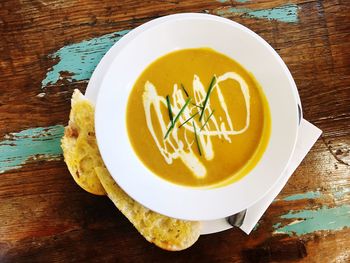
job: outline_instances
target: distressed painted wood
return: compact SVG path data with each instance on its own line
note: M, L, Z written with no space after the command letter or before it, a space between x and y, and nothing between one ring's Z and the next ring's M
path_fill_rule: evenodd
M130 1L111 1L2 0L0 7L0 262L70 262L74 261L139 262L161 262L168 261L183 262L266 262L270 261L333 262L350 262L350 254L350 114L350 8L346 1L275 0L269 1L258 0ZM248 26L267 40L278 52L291 70L300 92L305 117L322 129L324 133L260 221L251 235L247 236L239 230L232 230L207 236L202 236L194 246L183 252L173 253L162 251L145 241L107 198L93 196L78 188L70 176L62 160L59 139L67 122L70 107L69 100L74 87L85 91L87 82L99 60L112 45L129 30L153 18L179 12L203 12L223 16Z

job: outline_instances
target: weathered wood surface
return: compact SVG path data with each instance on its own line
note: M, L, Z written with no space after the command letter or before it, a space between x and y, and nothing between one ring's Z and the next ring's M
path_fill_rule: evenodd
M215 0L175 1L119 1L1 0L0 5L0 262L69 262L73 261L122 262L256 262L279 261L326 262L350 262L350 255L350 79L350 8L347 1L312 1L302 0L280 1ZM123 216L113 206L107 198L93 196L78 188L70 176L62 159L59 141L63 127L67 123L70 106L69 99L74 88L85 90L88 79L99 60L106 51L124 32L156 17L179 12L204 12L227 17L249 27L268 41L278 52L291 70L299 90L304 110L304 117L322 129L323 134L281 193L265 214L252 234L247 236L238 229L201 237L195 245L186 251L173 253L163 251L146 242Z

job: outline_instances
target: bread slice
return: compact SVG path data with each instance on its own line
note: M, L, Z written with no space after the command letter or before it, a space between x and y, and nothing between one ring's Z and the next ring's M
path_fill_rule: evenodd
M72 95L69 125L65 129L64 135L61 141L61 146L63 150L64 159L71 174L78 185L85 190L96 195L105 195L105 192L95 172L94 167L102 166L103 162L99 152L96 140L94 126L94 108L90 102L76 89Z
M183 250L194 244L199 237L200 233L200 222L188 221L171 218L152 211L146 208L129 197L115 182L109 173L104 164L99 152L96 140L94 128L94 108L88 100L81 94L79 90L75 90L72 97L72 105L69 124L65 129L65 133L62 139L62 147L65 161L71 174L78 185L88 192L98 195L102 195L107 194L112 201L116 206L128 219L143 236L145 239L163 249L174 251Z
M135 227L144 237L145 239L161 248L172 251L176 251L186 249L196 242L200 234L200 223L196 221L188 221L171 218L152 211L138 203L128 196L115 182L105 167L96 167L95 170L108 196L119 210L124 214Z

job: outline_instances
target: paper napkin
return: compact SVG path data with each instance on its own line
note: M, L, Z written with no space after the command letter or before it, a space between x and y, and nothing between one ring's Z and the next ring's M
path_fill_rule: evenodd
M300 124L298 136L295 150L289 164L284 171L283 175L272 189L259 201L252 206L248 208L243 223L240 228L246 233L249 234L267 209L286 184L288 180L315 143L321 134L322 132L321 130L307 121L302 119ZM217 219L219 220L205 221L202 222L202 234L208 234L213 233L231 228L232 226L227 223L226 219Z

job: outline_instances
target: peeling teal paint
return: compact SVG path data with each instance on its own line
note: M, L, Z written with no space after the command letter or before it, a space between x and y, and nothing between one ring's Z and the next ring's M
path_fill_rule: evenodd
M321 197L321 193L318 191L309 191L309 192L297 194L291 195L283 199L283 200L288 201L292 201L306 199L314 199L319 198Z
M279 228L281 225L281 223L279 222L273 225L274 230L275 229Z
M339 188L335 191L332 191L333 193L334 198L337 200L343 199L347 194L350 194L350 188Z
M60 141L64 131L64 127L61 125L55 125L57 126L41 127L27 129L17 133L11 133L5 136L4 140L0 141L0 173L21 167L26 161L39 157L46 160L60 157L62 153L60 145Z
M232 7L225 9L218 10L215 14L222 16L228 16L234 14L241 14L245 17L249 17L261 19L275 20L277 21L289 23L294 23L298 22L298 6L294 4L288 4L290 5L279 6L274 8L268 9L255 10L246 8L236 8Z
M302 210L297 212L293 211L281 216L282 219L296 219L291 224L285 225L278 223L273 226L275 230L274 233L280 233L292 235L294 234L299 235L303 235L317 231L328 230L340 230L346 227L350 227L350 205L342 205L342 206L331 208L327 207L323 207L319 209L315 210Z
M123 36L129 32L129 30L122 30L99 37L65 46L49 56L59 61L47 72L45 79L42 82L42 87L55 84L60 80L61 74L63 72L68 72L69 77L67 79L71 81L75 80L76 81L89 79L95 68L103 56L110 48L114 44ZM297 11L298 9L297 5L292 4L269 9L259 10L255 10L243 8L233 8L233 7L223 10L217 10L218 15L224 16L236 13L241 13L245 16L274 20L285 22L297 22L298 18ZM239 0L236 2L245 2Z
M60 77L61 72L67 72L71 75L70 80L86 80L90 78L95 68L103 56L110 48L116 42L130 30L125 30L105 35L99 37L73 44L62 47L56 52L50 55L51 58L59 60L50 70L42 82L42 87L52 84L56 84Z

